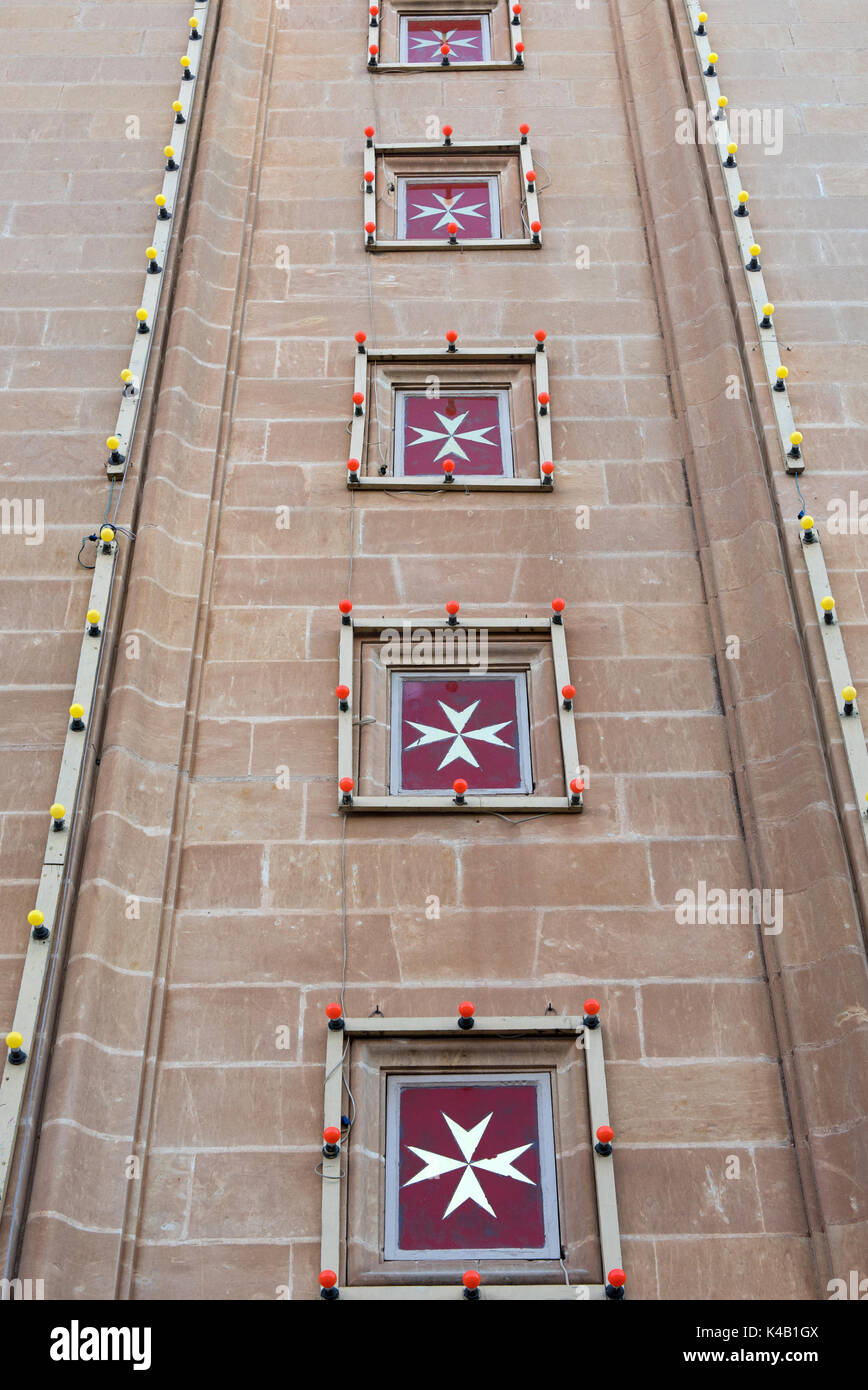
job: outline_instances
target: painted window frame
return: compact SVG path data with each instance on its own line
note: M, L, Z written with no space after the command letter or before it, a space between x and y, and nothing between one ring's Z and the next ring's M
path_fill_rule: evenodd
M461 174L453 177L438 173L430 176L424 176L420 174L397 174L397 240L403 242L417 240L429 240L433 238L407 238L407 195L411 186L416 183L433 183L442 178L443 182L455 185L463 183L472 184L486 184L488 189L489 211L492 231L490 237L473 239L493 242L501 240L500 193L498 175L483 175Z
M465 23L469 20L480 20L482 63L487 65L491 63L491 10L486 10L475 13L457 14L444 13L430 16L432 30L436 24L444 25ZM399 63L403 65L426 68L440 66L439 61L425 62L409 57L409 22L428 19L426 15L398 10L399 32ZM472 65L472 59L470 63L456 63L453 65L463 67Z

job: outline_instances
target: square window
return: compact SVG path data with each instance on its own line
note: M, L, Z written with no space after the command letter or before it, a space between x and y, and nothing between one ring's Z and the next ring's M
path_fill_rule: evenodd
M489 15L482 15L417 17L401 15L400 61L404 63L442 64L441 46L448 43L449 50L449 64L488 62L491 56Z
M442 394L433 398L423 391L399 390L396 394L394 471L396 476L431 477L443 480L443 460L452 459L455 476L513 476L513 465L508 391L463 391L460 395Z
M499 198L496 177L449 179L416 179L400 177L398 181L398 240L449 240L451 223L458 227L457 235L465 238L482 239L498 238L500 233Z
M551 1082L548 1074L441 1075L387 1077L384 1259L558 1259L560 1247Z
M525 674L500 673L481 676L444 673L433 676L413 676L392 672L392 728L391 791L394 796L406 793L447 795L458 777L467 780L475 795L512 793L529 794L532 788L527 690Z

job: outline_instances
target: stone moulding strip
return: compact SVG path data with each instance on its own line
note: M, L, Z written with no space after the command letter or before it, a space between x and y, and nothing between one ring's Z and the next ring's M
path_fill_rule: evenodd
M556 1016L534 1017L475 1017L473 1029L459 1032L454 1018L344 1018L342 1028L327 1030L324 1095L324 1126L341 1128L343 1069L351 1039L401 1037L430 1039L457 1038L471 1046L474 1035L508 1039L512 1037L575 1037L585 1057L591 1137L609 1121L602 1025L588 1029L582 1017ZM347 1219L342 1189L344 1152L340 1151L334 1157L322 1156L322 1175L320 1268L336 1271L340 1300L462 1300L462 1285L411 1285L364 1287L342 1284L342 1220ZM613 1159L599 1155L593 1148L595 1190L603 1272L622 1267ZM484 1281L479 1289L482 1300L513 1300L606 1301L605 1285L489 1284Z
M553 482L545 480L541 470L541 463L552 460L551 405L543 415L536 404L539 393L549 393L548 361L544 350L484 349L466 349L457 345L451 352L434 349L361 349L355 353L353 393L365 396L361 415L353 414L350 423L350 457L361 462L355 479L347 469L346 484L351 490L426 491L498 491L509 492L526 491L549 492L553 491ZM486 477L479 475L462 476L450 484L436 478L369 474L362 473L366 453L369 382L369 364L403 361L448 366L464 362L469 368L482 364L513 363L530 365L532 372L532 389L534 397L538 455L536 476Z
M433 70L438 76L447 72L490 71L522 71L524 67L524 48L520 14L512 17L510 0L501 0L507 7L511 59L490 59L486 61L465 63L450 63L446 68L439 64L396 61L382 62L377 54L377 63L368 65L371 72L384 72L396 74L424 73L430 75ZM382 25L369 24L366 39L366 55L371 43L378 43ZM447 0L441 8L447 12L450 8ZM493 15L495 6L486 11ZM522 43L522 50L516 46Z
M762 271L747 271L748 248L755 242L748 217L739 217L733 212L742 187L738 169L726 168L722 156L729 136L725 119L714 123L723 127L725 136L717 145L732 221L745 267L745 276L756 319L760 343L769 381L773 385L781 359L775 327L762 329L763 307L768 298ZM816 543L801 543L828 670L837 703L841 689L852 684L842 633L837 618L831 625L825 622L819 600L832 593L821 544L817 535ZM839 709L842 741L850 772L863 840L868 849L868 812L862 813L862 804L868 794L868 751L860 712L857 705L852 715L844 716ZM706 75L709 53L713 51L708 34L697 35L698 15L703 8L693 0L684 0L709 106L716 107L720 91L718 77ZM787 449L795 426L787 392L771 389L770 393L788 473L798 474L804 470L804 460L789 457Z
M751 301L753 306L762 351L770 386L774 387L777 368L782 365L778 340L774 326L763 328L761 324L764 317L763 307L768 300L762 269L748 270L749 248L756 243L749 215L737 216L738 196L743 189L738 167L727 167L724 162L724 152L731 139L725 110L720 119L712 122L719 135L716 144L725 188ZM693 0L684 0L706 95L708 111L719 111L718 100L722 95L718 77L706 73L711 45L708 35L697 35L698 15L703 8ZM790 436L796 428L787 390L771 389L771 400L777 425L785 466L788 473L798 474L804 471L804 460L800 453L794 459L790 452Z
M539 200L535 185L527 183L527 173L534 169L530 145L527 141L494 139L473 141L455 141L450 138L449 143L436 144L430 141L378 144L372 140L365 143L363 174L372 173L374 177L370 184L363 181L363 212L362 221L365 249L370 252L382 251L416 252L421 251L455 253L464 250L490 250L541 249L543 237L541 231L535 236L530 233L531 223L540 221ZM519 158L521 188L520 194L527 215L522 211L528 233L527 237L507 238L459 238L455 244L437 239L385 239L380 237L378 224L377 161L380 156L428 156L443 155L447 160L451 152L457 156L503 154ZM374 222L374 231L369 233L365 229L368 222ZM433 172L442 174L443 170L439 168Z
M153 328L159 307L169 246L173 227L189 127L189 120L198 84L199 57L202 52L208 19L208 0L194 0L193 13L199 20L198 31L203 37L199 40L189 39L185 55L190 59L189 71L193 80L181 80L177 99L182 105L183 124L172 123L171 139L167 142L175 151L172 161L176 168L165 168L161 190L170 216L164 220L157 216L151 244L157 251L156 264L162 268L161 273L145 273L145 281L140 307L146 311L150 332L134 334L128 365L133 378L122 394L114 434L119 441L118 449L112 452L106 464L106 476L111 479L122 479L128 467L153 337Z
M99 622L85 625L72 701L84 707L84 729L76 730L68 725L54 799L67 808L62 830L50 826L34 905L43 915L43 927L49 934L42 940L29 935L12 1028L23 1037L27 1060L15 1066L6 1058L0 1085L0 1213L3 1208L37 1034L47 974L58 949L56 931L70 864L70 849L81 782L101 666L118 549L117 540L107 545L99 542L87 609L99 611Z
M382 796L352 796L348 802L338 785L338 810L347 813L366 811L405 813L443 811L459 814L481 810L504 812L583 811L583 795L571 791L570 780L578 776L579 762L574 710L564 708L561 692L564 686L571 685L564 624L553 619L544 620L498 619L485 620L477 625L500 637L515 635L549 635L551 643L565 789L563 797L501 794L475 795L469 791L459 805L451 795L433 796L386 795ZM399 618L383 618L377 622L351 619L340 624L339 649L339 683L352 691L345 710L338 709L338 781L354 777L355 750L353 736L353 675L355 638L380 636L384 628L401 626ZM431 619L423 623L431 631L460 632L461 626L450 625L447 619Z
M79 731L68 726L54 800L68 808L63 830L50 828L34 905L42 914L48 935L42 940L29 936L12 1028L23 1036L27 1061L14 1066L6 1059L0 1084L0 1213L4 1205L29 1080L47 981L61 946L57 934L72 865L76 816L88 746L92 739L108 621L118 563L118 541L98 543L87 611L96 610L100 615L96 634L87 622L82 640L72 702L83 706L85 727ZM149 333L135 333L128 364L133 380L124 387L114 432L119 444L106 463L106 478L123 480L127 472L142 396L176 209L183 164L208 20L207 0L195 0L192 7L200 39L188 38L186 49L192 79L179 82L182 124L172 123L173 170L165 170L161 189L170 217L156 219L152 243L160 273L146 273L141 307L148 310Z

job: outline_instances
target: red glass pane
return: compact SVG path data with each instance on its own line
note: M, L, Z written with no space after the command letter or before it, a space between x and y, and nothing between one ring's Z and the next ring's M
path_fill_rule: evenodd
M472 677L451 679L403 680L401 763L401 784L404 791L450 791L457 777L467 780L470 791L523 790L521 770L516 684L514 680Z
M426 239L449 240L449 224L456 223L458 238L487 239L493 236L490 186L486 180L470 182L422 181L407 181L406 192L406 240Z
M450 457L455 463L454 474L504 474L503 445L501 434L499 400L496 396L441 396L437 398L406 396L404 403L404 474L412 476L433 475L442 477L442 461Z
M440 63L442 59L441 46L447 42L450 48L449 63L483 62L482 20L478 18L435 20L411 19L407 21L407 61L417 63Z
M521 1083L513 1085L410 1086L400 1090L398 1120L398 1243L400 1250L539 1250L545 1244L545 1218L539 1154L540 1142L536 1086Z

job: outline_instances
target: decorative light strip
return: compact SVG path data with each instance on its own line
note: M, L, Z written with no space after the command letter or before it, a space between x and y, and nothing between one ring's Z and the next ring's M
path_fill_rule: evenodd
M30 931L12 1027L6 1037L7 1055L0 1083L0 1209L2 1213L33 1053L39 1045L39 1021L47 976L56 951L55 938L63 905L82 776L102 662L107 621L118 557L117 527L104 523L100 530L69 723L60 768L35 903L26 918ZM180 60L183 72L177 100L173 104L172 139L163 151L165 162L161 192L156 197L157 214L152 242L145 252L145 283L129 363L121 374L123 388L114 433L107 438L106 477L115 480L126 476L159 302L200 60L209 0L195 0L186 51Z
M719 58L708 37L708 13L692 0L684 0L703 77L709 108L714 105L718 113L715 121L721 123L722 138L717 146L734 226L743 259L744 271L753 305L787 472L796 475L804 470L801 432L795 427L786 386L788 371L781 361L778 340L773 324L774 307L768 300L759 258L762 250L753 237L748 210L750 195L742 186L736 161L737 145L730 139L726 119L727 98L721 94L717 73ZM820 539L812 517L800 513L802 553L804 557L830 679L836 696L842 742L850 771L863 837L868 848L868 749L845 650ZM859 811L864 799L866 806L864 814Z

